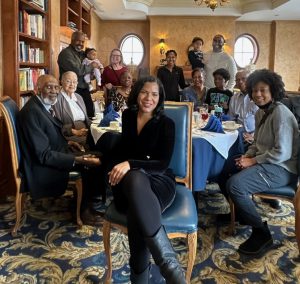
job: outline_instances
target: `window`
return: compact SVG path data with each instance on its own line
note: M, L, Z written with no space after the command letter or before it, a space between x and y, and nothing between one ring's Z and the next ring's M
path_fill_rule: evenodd
M252 36L248 34L244 34L240 36L236 39L236 40L234 48L234 58L238 66L238 67L243 68L250 64L255 64L257 60L258 56L258 47L256 39Z
M136 66L140 65L143 59L144 55L144 47L143 43L139 37L133 34L129 34L131 35L128 35L124 38L123 39L120 46L120 50L122 51L124 63L128 65L131 64L138 65Z

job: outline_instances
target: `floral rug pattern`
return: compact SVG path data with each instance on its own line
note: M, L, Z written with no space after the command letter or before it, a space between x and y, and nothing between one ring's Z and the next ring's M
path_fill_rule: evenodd
M0 283L48 284L93 283L104 283L106 262L102 238L102 227L95 228L90 226L84 226L79 230L72 220L71 209L73 201L72 195L68 194L56 200L43 200L32 202L28 199L26 203L26 208L21 221L22 227L20 232L16 238L12 237L8 228L13 224L15 215L12 198L0 205ZM245 240L251 232L250 227L238 225L234 236L227 235L228 225L216 224L216 213L228 213L228 205L213 183L199 198L199 217L198 246L196 260L192 275L191 284L210 283L224 284L241 283L245 284L252 283L300 283L300 264L294 229L294 213L292 204L284 202L280 210L273 209L257 199L257 206L264 219L268 221L274 240L274 246L261 256L255 257L246 256L237 252L238 245ZM118 231L113 229L111 236L111 241L113 256L113 283L129 283L129 268L128 264L129 252L127 237ZM181 263L186 267L188 257L184 240L178 239L172 242ZM161 277L158 269L154 264L151 270L151 283L165 283ZM104 204L103 211L107 208Z

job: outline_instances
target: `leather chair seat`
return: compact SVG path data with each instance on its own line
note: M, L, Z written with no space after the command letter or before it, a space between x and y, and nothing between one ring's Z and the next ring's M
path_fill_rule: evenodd
M192 192L182 185L176 185L176 196L173 202L171 207L167 208L162 215L162 223L165 227L167 233L178 232L191 233L197 231L197 226L198 220L197 213L192 206L188 206L194 202ZM108 221L117 224L127 227L127 219L125 214L119 213L115 206L115 202L112 202L106 212L105 216Z

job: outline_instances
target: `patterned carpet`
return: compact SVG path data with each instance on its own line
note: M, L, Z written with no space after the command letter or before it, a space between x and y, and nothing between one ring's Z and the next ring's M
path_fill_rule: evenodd
M14 221L14 213L11 199L0 205L0 283L36 283L41 284L82 283L103 283L106 262L103 248L101 227L95 228L85 225L81 230L77 230L70 213L70 205L74 199L68 194L59 199L53 200L33 202L27 201L26 211L22 218L22 225L21 234L13 239L7 229ZM237 236L227 236L227 226L216 225L215 214L228 211L228 204L218 192L217 188L213 183L201 197L199 203L200 210L199 217L198 247L196 261L193 271L191 283L218 283L222 284L231 283L300 283L300 265L294 231L294 212L292 206L286 201L280 210L275 210L257 200L257 206L269 224L275 241L274 247L260 257L247 257L236 252L236 248L250 233L250 229L246 226L237 226ZM117 231L113 231L111 239L113 255L113 283L129 283L128 251L129 252L126 236ZM187 253L184 241L177 239L173 244L178 254L180 262L185 266L187 262ZM157 266L153 266L151 273L151 283L164 283L160 276Z

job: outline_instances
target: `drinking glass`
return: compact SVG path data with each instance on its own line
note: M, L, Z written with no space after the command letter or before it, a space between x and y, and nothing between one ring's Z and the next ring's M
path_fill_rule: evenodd
M199 112L203 121L206 121L208 118L208 104L202 104L201 106L200 104L199 111Z

